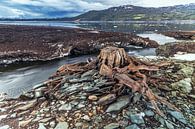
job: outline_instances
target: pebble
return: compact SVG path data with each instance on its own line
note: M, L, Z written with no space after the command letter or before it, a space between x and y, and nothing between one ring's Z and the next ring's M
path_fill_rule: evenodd
M92 95L88 97L89 100L96 101L98 99L97 96L93 95Z
M104 127L104 129L118 129L120 125L117 123L110 123L110 124Z
M136 114L130 115L131 122L137 124L144 124L144 120L142 114L141 116L141 112L140 114Z
M53 129L68 129L68 127L69 127L67 122L59 122L55 128Z
M89 121L91 120L89 116L87 115L86 114L83 118L84 120Z
M148 110L144 112L146 116L150 117L153 116L154 116L154 112L150 110Z
M54 128L56 124L55 125L55 121L51 121L50 124L51 127Z
M39 125L38 129L46 129L46 128L43 123L39 123Z
M71 104L65 104L59 107L59 111L65 111L63 110L68 111L72 109L72 108Z

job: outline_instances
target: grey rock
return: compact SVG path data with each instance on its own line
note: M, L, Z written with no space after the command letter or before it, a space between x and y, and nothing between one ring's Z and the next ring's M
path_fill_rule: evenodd
M134 125L127 126L125 129L140 129L136 124L132 124Z
M165 121L166 127L169 129L174 129L174 126L170 123L167 121Z
M154 116L154 112L150 110L148 110L144 112L146 116L150 117L153 116Z
M145 123L143 117L142 113L138 114L134 114L130 115L131 122L137 124L144 124Z
M187 122L183 115L179 112L175 111L169 111L169 114L179 121L183 123L183 124L187 124Z
M129 104L130 100L129 96L121 96L123 97L119 97L115 103L113 103L107 108L106 112L113 112L120 111L121 110Z
M63 110L68 111L72 109L72 108L71 104L67 103L69 104L65 104L59 107L59 111L65 111Z
M104 129L118 129L120 125L117 123L110 123L110 124L104 127Z
M46 129L46 128L43 123L39 123L39 125L38 129Z
M55 128L56 129L68 129L68 127L69 127L67 122L59 122Z

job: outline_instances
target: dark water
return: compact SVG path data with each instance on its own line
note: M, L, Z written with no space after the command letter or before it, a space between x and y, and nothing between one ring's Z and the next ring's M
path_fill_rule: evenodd
M153 40L154 40L160 43L158 44L163 44L168 42L172 42L176 41L175 39L164 36L155 32L159 31L176 30L176 31L185 30L195 30L195 21L177 21L155 22L87 22L77 23L73 22L69 23L68 22L46 21L41 21L37 22L35 21L15 22L11 21L11 22L6 21L4 22L0 21L0 24L6 24L23 25L52 26L56 26L67 27L92 29L108 31L121 32L130 32L138 34L140 36L144 37L148 37ZM6 72L0 73L0 92L4 92L8 94L9 96L14 97L19 95L23 92L30 90L33 86L42 82L48 78L51 74L55 72L58 67L64 64L69 63L74 63L82 61L86 61L88 57L94 57L94 55L87 55L89 56L84 56L73 58L65 58L58 61L53 61L45 64L33 65L32 65L10 70ZM155 49L148 49L136 48L132 47L129 51L128 53L131 55L140 55L144 56L149 55L155 55Z

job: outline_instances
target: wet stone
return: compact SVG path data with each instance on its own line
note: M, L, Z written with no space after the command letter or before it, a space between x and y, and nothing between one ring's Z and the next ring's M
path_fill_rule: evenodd
M148 110L144 112L146 116L150 117L153 116L154 116L154 112L150 110Z
M117 123L110 123L110 124L104 127L104 129L118 129L120 125Z
M106 112L116 112L121 110L129 104L130 100L129 96L121 96L123 97L119 97L116 102L111 104L107 109Z
M139 124L144 124L145 123L143 117L142 113L138 114L131 114L130 117L132 123Z
M127 126L125 129L140 129L136 124L132 124L134 125Z

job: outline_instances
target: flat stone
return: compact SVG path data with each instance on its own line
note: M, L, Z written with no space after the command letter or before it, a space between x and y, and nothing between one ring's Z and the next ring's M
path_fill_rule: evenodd
M46 128L43 123L39 123L39 125L38 129L46 129Z
M123 97L119 97L115 103L113 103L107 108L106 112L113 112L120 111L121 110L129 104L130 100L129 96L121 96Z
M67 122L59 122L55 128L53 129L68 129L68 127L69 127Z
M127 126L125 129L140 129L136 124L132 124L134 125Z
M10 129L9 125L3 125L5 126L1 126L0 129Z
M117 123L110 123L110 124L104 127L104 129L118 129L120 125Z
M140 113L141 114L136 114L130 115L131 122L137 124L144 124L145 123L143 117L144 116Z
M183 115L179 112L175 111L169 111L169 114L179 121L183 123L183 124L187 124L186 120Z
M65 111L63 110L68 111L72 109L72 108L71 104L65 104L59 107L59 111Z

